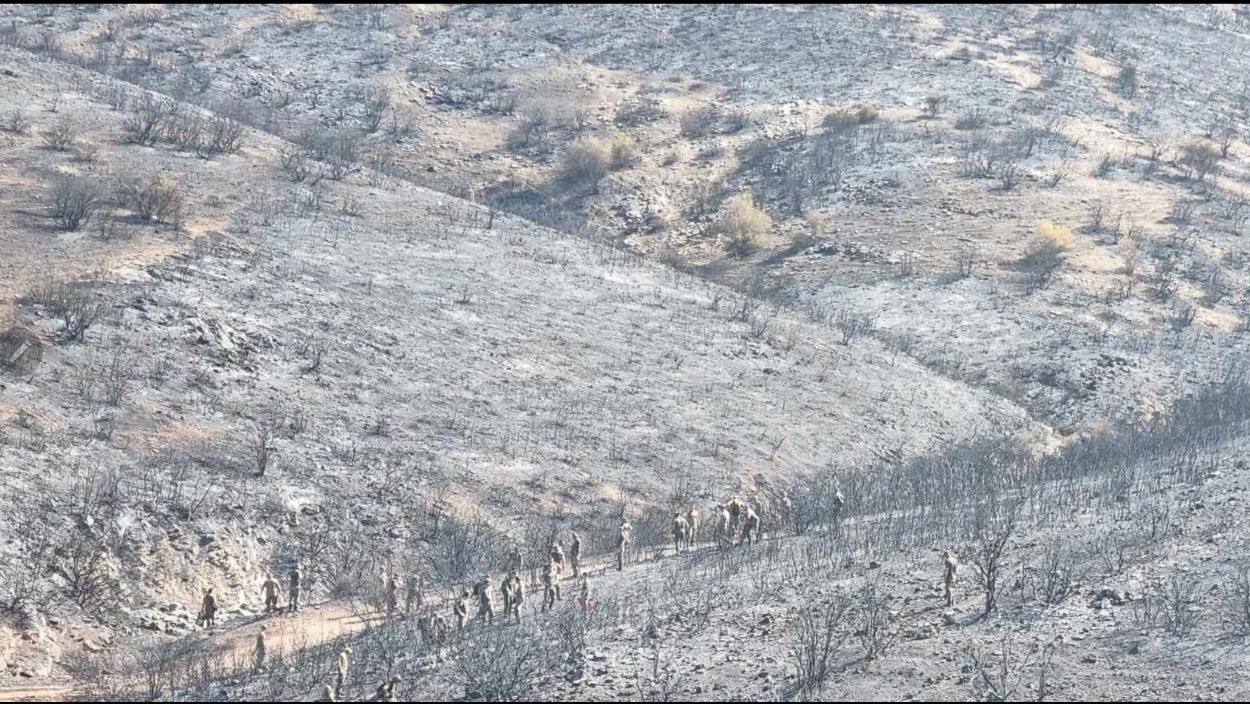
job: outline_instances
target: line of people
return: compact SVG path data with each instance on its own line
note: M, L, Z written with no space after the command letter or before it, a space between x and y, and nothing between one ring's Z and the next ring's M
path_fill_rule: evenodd
M575 533L566 556L563 541L557 540L550 550L541 575L543 594L541 612L545 613L563 599L561 584L567 569L579 585L578 607L587 615L592 609L590 578L581 568L582 544L580 537ZM463 629L468 621L471 603L477 602L477 619L492 623L496 614L496 588L490 574L486 574L469 590L462 590L452 604L452 613L457 629ZM506 620L513 619L520 622L526 597L526 584L519 574L524 565L520 547L514 545L507 555L505 565L507 576L497 588L502 604L502 617Z

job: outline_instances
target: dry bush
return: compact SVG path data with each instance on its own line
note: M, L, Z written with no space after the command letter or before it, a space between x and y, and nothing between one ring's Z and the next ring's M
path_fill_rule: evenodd
M1196 318L1196 310L1193 305L1185 301L1178 300L1173 302L1168 314L1167 321L1170 327L1175 331L1179 332L1191 326Z
M521 120L507 139L507 146L515 151L536 155L544 155L552 153L572 135L579 135L585 132L589 124L588 114L585 109L556 102L549 99L539 99L531 102L523 111Z
M435 97L437 102L461 109L475 109L494 114L511 114L515 111L518 101L515 89L507 83L480 74L474 75L455 74L445 77L440 81Z
M638 157L635 142L627 136L619 135L611 140L609 164L610 170L621 170L633 166L637 161Z
M359 99L362 111L361 122L366 133L372 134L377 131L392 104L392 97L390 91L386 87L374 86L361 92Z
M1005 159L998 168L997 175L999 181L1000 189L1005 192L1012 191L1019 182L1021 172L1018 163L1013 159Z
M875 584L867 583L862 588L856 616L856 634L865 651L865 658L870 661L886 655L896 642L900 632L900 614L890 608L890 597L880 592Z
M844 346L848 346L856 339L872 334L876 327L877 319L871 312L858 312L847 309L841 309L833 317L834 325L841 335L841 342Z
M213 114L206 117L195 111L175 110L166 116L150 136L152 141L164 140L185 151L192 151L203 158L225 153L235 153L242 146L243 126L240 122L225 116Z
M861 124L856 114L850 111L842 110L837 110L823 117L821 125L825 131L835 135L852 135L857 134Z
M1055 540L1047 542L1044 550L1033 570L1035 577L1034 592L1047 605L1059 605L1080 593L1081 584L1090 571L1085 561L1083 551Z
M355 166L359 158L360 140L356 135L346 131L339 131L328 136L323 146L324 155L321 160L327 165L329 179L337 181L347 176Z
M1021 270L1026 273L1026 287L1031 291L1039 290L1047 286L1062 265L1062 249L1049 240L1038 238L1033 243L1019 262Z
M668 117L669 113L660 100L652 96L641 96L623 102L618 108L614 120L615 124L620 127L634 127L663 120Z
M1131 237L1125 237L1120 240L1118 244L1123 261L1121 272L1130 277L1134 276L1140 264L1141 256L1140 248L1136 239Z
M298 183L307 180L310 185L314 186L321 181L324 176L322 164L312 160L307 149L294 144L286 144L279 150L279 159L280 167L294 182Z
M58 179L54 185L51 199L52 207L52 217L60 228L69 231L76 231L85 225L101 205L102 201L100 190L95 184L80 177L66 176Z
M507 146L514 151L531 151L537 153L549 153L552 149L553 134L556 130L552 116L544 110L530 110L525 112L517 126L507 137Z
M43 306L50 315L61 320L64 325L66 336L72 341L82 341L86 333L109 309L108 303L102 300L96 295L90 282L80 282L57 279L49 279L38 284L24 300Z
M66 541L56 552L57 559L52 562L51 569L63 579L67 596L89 616L101 616L109 611L119 598L122 589L116 569L116 561L102 539L94 536L77 536Z
M402 143L411 138L418 135L419 131L416 118L413 114L400 110L392 110L391 119L386 129L386 133L394 143Z
M1199 204L1199 201L1187 198L1182 198L1173 202L1168 215L1168 220L1178 224L1188 224L1190 221Z
M1071 228L1060 226L1048 220L1041 220L1037 226L1037 238L1041 241L1050 245L1061 251L1065 251L1071 248L1075 243L1075 238Z
M1228 158L1232 146L1238 138L1238 134L1235 127L1230 126L1226 126L1215 132L1212 137L1216 142L1219 147L1220 158Z
M145 93L140 101L134 105L122 121L122 134L126 141L142 145L153 145L160 139L162 127L174 112L174 104L163 98L157 98Z
M1201 183L1209 176L1218 175L1220 155L1218 150L1210 145L1202 142L1186 144L1181 149L1181 153L1177 163L1188 170L1190 178Z
M62 116L54 122L51 127L41 132L41 136L50 147L58 151L70 151L76 142L78 127L72 119L67 116Z
M185 198L177 182L164 173L159 173L146 180L134 176L123 178L116 188L115 197L121 207L128 208L145 220L156 220L178 227L183 222L184 216Z
M607 175L613 156L613 145L606 141L594 138L584 138L569 145L562 158L559 173L561 180L574 185L593 187Z
M732 110L725 113L724 118L724 129L729 134L737 134L750 127L754 123L749 113L744 110Z
M277 453L278 449L274 444L277 428L281 427L282 420L275 421L263 420L256 423L252 434L247 444L247 450L250 455L256 470L256 476L264 476Z
M809 701L818 701L825 688L826 681L836 663L836 659L849 635L848 623L851 601L842 594L836 594L828 603L804 608L792 619L790 631L793 642L790 650L798 675L798 687Z
M30 129L32 122L22 107L15 107L6 113L2 121L0 121L0 129L16 134L24 134Z
M699 139L712 135L717 129L721 119L722 110L714 105L707 105L690 111L682 115L680 122L680 134L687 139Z
M117 407L133 389L137 374L136 353L121 343L113 346L105 359L91 364L91 373L101 394L99 399L111 406Z
M758 238L772 226L772 219L756 205L753 197L749 194L743 193L729 199L725 205L719 228L726 236L727 241L726 246L728 251L735 256L745 256L756 250Z
M1203 294L1201 301L1206 307L1213 307L1226 298L1229 292L1228 278L1218 266L1214 266L1201 277L1200 284Z
M965 651L969 662L963 671L972 673L970 683L975 701L999 702L1022 701L1046 701L1050 694L1049 677L1054 668L1053 661L1059 649L1058 642L1044 643L1036 640L1022 655L1016 648L1010 635L1005 637L994 653L988 654L977 648L970 647Z
M988 115L984 108L977 106L970 110L959 115L955 120L954 125L956 129L969 131L982 129L988 124Z
M809 229L809 234L812 239L818 238L826 225L828 220L828 215L820 211L810 210L803 213L804 220Z
M873 106L866 104L861 104L856 107L855 114L860 125L866 125L876 122L879 117L879 111Z
M1095 177L1104 178L1108 177L1116 166L1117 160L1110 154L1102 154L1096 163L1092 173Z
M1233 633L1241 637L1250 636L1250 563L1243 558L1239 563L1234 566L1225 583L1222 602L1224 619Z
M928 95L923 100L923 113L930 118L936 118L939 114L942 106L946 101L946 97L942 95Z
M1131 99L1136 95L1139 85L1139 79L1137 67L1131 64L1127 64L1122 67L1117 77L1116 84L1118 92L1125 97Z
M1173 574L1169 579L1147 586L1138 598L1130 602L1130 620L1136 627L1147 630L1160 629L1176 637L1183 638L1191 634L1200 621L1202 597L1200 580L1194 574Z
M476 693L483 701L533 701L540 678L558 666L560 655L552 645L548 636L528 624L480 635L462 651L454 664L466 692Z
M73 148L74 155L81 161L88 162L95 162L99 156L100 150L99 145L94 142L84 140L76 143Z
M1087 209L1090 219L1090 232L1097 233L1101 232L1103 228L1109 212L1109 208L1105 201L1098 200L1089 204Z
M978 259L976 251L969 247L964 247L957 251L955 255L956 271L957 278L962 279L969 278L972 274Z
M964 551L965 558L975 567L974 574L976 580L981 587L985 598L984 612L987 616L996 609L1008 544L1017 532L1021 518L1022 506L1019 499L1006 497L994 492L982 503L977 505L970 519L969 531L970 544Z

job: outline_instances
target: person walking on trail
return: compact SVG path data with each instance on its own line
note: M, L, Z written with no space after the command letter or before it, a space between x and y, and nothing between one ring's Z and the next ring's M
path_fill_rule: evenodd
M486 574L480 582L475 585L474 592L479 601L478 619L486 618L493 623L494 612L492 591L492 584L490 575Z
M276 579L271 575L267 577L262 586L262 590L264 601L264 614L269 615L280 610L279 604L280 586Z
M727 504L721 504L716 507L716 513L718 521L717 532L716 537L718 544L733 543L733 537L731 515Z
M523 566L523 556L519 545L513 544L513 545L507 556L505 568L509 571L516 570L521 570Z
M506 581L511 585L511 597L513 601L512 612L519 623L521 619L521 608L524 602L525 594L525 587L517 571L513 570Z
M617 563L617 571L623 571L623 567L626 560L626 554L630 540L629 533L626 529L629 523L625 523L622 527L618 535L616 543Z
M554 563L556 572L556 578L559 579L563 574L565 562L565 556L562 541L557 541L550 551L550 560Z
M580 567L580 563L582 543L578 534L573 533L569 556L574 579L580 578L581 574Z
M288 574L288 592L289 596L288 613L293 614L298 612L302 586L302 576L301 572L297 566L292 566Z
M395 687L400 681L398 677L392 677L388 680L384 680L377 689L374 696L371 701L384 702L394 702L398 701L395 691Z
M738 544L754 544L758 539L758 535L760 520L753 508L746 505L744 509L745 517L743 524L741 538Z
M448 629L448 624L445 618L441 615L435 614L430 617L429 628L431 636L431 640L435 651L436 661L442 662L443 657L442 648L446 641Z
M202 625L206 628L213 628L215 625L215 615L218 607L212 588L207 588L204 593L200 613L197 619L197 625Z
M944 569L944 575L943 579L944 587L944 596L947 608L953 607L953 587L957 580L957 572L959 565L958 559L948 551L943 551Z
M591 587L588 575L582 575L580 582L579 595L577 601L584 617L589 615L593 608L593 604L591 601Z
M255 643L254 662L256 671L260 671L263 668L267 654L267 647L265 635L268 626L262 626L257 635Z
M549 559L542 576L542 582L544 586L544 599L541 611L544 613L550 608L554 607L555 603L560 597L559 592L558 569L553 559Z
M679 513L675 515L672 524L672 533L675 545L675 553L680 556L682 543L687 540L689 528L687 520L683 514Z
M510 573L500 584L500 590L503 603L503 617L505 621L510 617L513 604L513 589Z
M453 602L453 614L456 620L458 631L463 630L467 616L468 610L468 604L470 596L468 590L462 590L460 597Z
M730 517L730 527L729 532L732 540L732 535L738 531L739 526L745 504L742 500L735 496L730 500L726 506Z
M339 653L337 659L337 668L335 686L335 694L337 698L341 698L342 694L342 687L344 686L349 669L350 659L353 649L349 646L345 646Z
M404 594L404 606L405 616L410 616L425 605L419 577L414 574L410 574L405 577Z
M392 572L386 579L384 587L384 606L386 614L388 618L393 618L398 607L399 593L399 583L396 575Z

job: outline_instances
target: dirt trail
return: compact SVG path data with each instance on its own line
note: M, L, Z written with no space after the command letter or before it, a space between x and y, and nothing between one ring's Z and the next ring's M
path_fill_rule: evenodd
M267 646L270 653L287 652L324 643L360 631L369 623L378 623L386 619L381 613L362 615L352 604L345 602L330 602L307 607L293 616L247 616L235 619L209 633L201 632L186 637L202 641L232 658L243 661L251 657L257 636L262 626L267 626L266 635ZM583 568L596 585L596 589L617 587L620 581L634 579L637 574L653 568L659 562L673 557L671 544L661 559L656 559L635 555L622 573L615 570L615 557L611 555L596 555L583 561ZM61 701L84 694L76 681L0 688L0 702ZM717 549L718 543L713 541L695 543L694 550L684 550L682 556ZM569 571L563 580L565 598L572 598L576 588ZM446 593L434 597L437 609L443 609L447 598ZM529 587L531 594L542 595L532 583ZM775 534L762 537L764 541L778 539Z
M295 615L270 617L248 616L229 622L209 634L199 633L188 638L202 639L208 644L240 660L250 657L258 634L262 626L268 626L266 633L267 646L270 652L285 652L326 642L361 630L371 618L361 618L347 605L340 602L307 607ZM81 694L78 683L67 682L63 684L47 684L24 686L0 687L0 702L47 701L62 701Z

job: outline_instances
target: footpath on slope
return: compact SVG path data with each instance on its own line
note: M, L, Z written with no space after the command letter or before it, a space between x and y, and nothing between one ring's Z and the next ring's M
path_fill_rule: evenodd
M267 647L271 653L288 652L329 642L362 631L368 624L381 624L387 619L380 613L361 614L359 606L347 601L333 601L308 606L293 615L284 614L275 616L253 615L237 618L216 628L188 635L176 642L197 641L244 663L253 653L256 637L262 626L267 626L266 635ZM86 696L81 683L70 680L28 685L0 686L0 702L30 702L61 701ZM650 559L638 559L628 564L623 572L615 571L615 556L598 556L583 563L595 589L613 586L674 556L667 548L662 557ZM565 601L571 601L577 591L569 572L562 583ZM682 556L717 548L718 542L697 543L693 550L683 551ZM436 608L446 611L443 615L450 620L449 599L444 589L444 599L437 602ZM535 610L542 594L531 585L529 604ZM768 536L761 540L777 540L779 536Z

